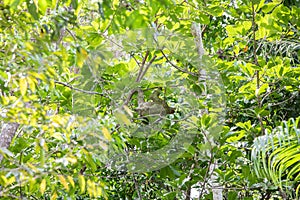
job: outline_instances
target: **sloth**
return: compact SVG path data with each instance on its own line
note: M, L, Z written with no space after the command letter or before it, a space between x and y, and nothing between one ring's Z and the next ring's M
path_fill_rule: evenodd
M162 91L161 88L159 89L155 89L149 97L150 101L146 102L145 103L143 97L143 93L140 89L138 92L138 106L135 110L138 112L139 116L149 123L149 117L151 117L153 116L157 118L158 117L162 117L167 115L168 114L172 114L175 112L175 108L169 107L165 100L162 99L158 96L160 95Z

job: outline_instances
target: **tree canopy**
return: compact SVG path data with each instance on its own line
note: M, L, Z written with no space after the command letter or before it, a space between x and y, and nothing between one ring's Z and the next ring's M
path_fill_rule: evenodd
M300 0L290 0L131 0L2 0L0 4L0 163L0 199L171 199L218 199L221 194L221 199L299 199L300 181L300 30Z

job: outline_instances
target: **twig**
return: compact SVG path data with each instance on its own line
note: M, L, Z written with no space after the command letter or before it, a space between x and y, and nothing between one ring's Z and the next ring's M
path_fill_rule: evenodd
M141 66L141 65L136 58L132 52L132 55L130 55L135 61L140 68Z
M106 33L109 28L114 20L115 16L117 12L117 10L116 10L113 15L110 21L107 26L104 30L103 33Z
M184 73L186 73L192 76L198 77L198 74L191 72L187 70L181 68L176 65L170 61L166 55L164 53L162 49L161 52L163 55L163 56L170 65L171 63L171 67L172 66L178 70Z
M78 88L75 87L66 83L59 81L55 81L57 80L53 81L57 84L59 84L67 87L73 90L74 90L84 93L88 94L92 94L101 96L105 96L101 93L92 91L85 90Z
M75 42L77 40L76 36L67 28L66 27L67 32L71 35Z
M296 96L299 94L295 93L290 96L292 97L290 97L287 99L286 99L283 101L269 105L272 106L277 106L284 103L289 101L296 97Z

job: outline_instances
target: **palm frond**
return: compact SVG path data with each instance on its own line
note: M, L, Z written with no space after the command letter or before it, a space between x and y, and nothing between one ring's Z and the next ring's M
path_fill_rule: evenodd
M282 191L284 191L289 195L293 196L297 196L300 188L300 129L296 127L299 126L300 118L295 119L297 120L292 119L282 122L281 126L278 127L272 131L273 132L260 137L256 138L254 142L251 154L251 158L253 162L255 172L257 176L267 180Z

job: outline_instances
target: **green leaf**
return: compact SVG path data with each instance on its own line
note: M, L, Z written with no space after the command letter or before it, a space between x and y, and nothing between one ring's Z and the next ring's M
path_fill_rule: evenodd
M40 184L40 191L42 195L43 195L46 189L46 179L42 179L41 183Z
M200 85L193 84L192 88L194 92L198 95L202 95L203 93L204 88L199 86ZM201 86L203 86L202 84Z
M12 0L10 4L10 8L14 10L19 6L17 5L21 5L19 4L23 2L23 0Z
M72 0L71 3L72 8L75 10L78 8L78 0Z
M21 79L20 77L19 83L20 91L22 96L25 96L27 91L27 86L28 88L26 77L22 77Z
M63 175L58 175L58 177L60 181L60 182L64 187L66 190L67 191L69 191L69 187L68 183Z
M115 116L119 122L126 125L130 125L131 123L130 119L129 119L125 113L120 110L118 110L115 112Z
M34 3L35 1L30 0L26 0L26 4L28 9L28 11L35 20L38 20L39 18L38 9L36 4Z
M235 191L231 191L229 192L228 193L228 200L234 200L238 199L237 196L238 198L238 193Z
M86 186L86 182L84 176L83 175L79 175L78 178L80 188L80 192L82 195L85 191Z
M268 13L275 8L278 4L279 3L274 2L270 2L266 4L262 7L262 11L265 13Z
M212 15L217 17L222 15L223 14L223 10L221 6L219 5L215 6L213 6L209 8L208 13L209 11Z
M210 20L210 18L206 15L202 13L199 13L198 19L196 19L196 22L198 22L202 24L209 24Z
M88 56L88 52L83 48L81 47L77 47L76 52L76 60L77 66L81 68L83 65Z
M269 84L267 83L265 83L258 88L260 89L256 89L256 96L258 96L266 92L266 91L269 87Z
M47 4L47 0L38 0L38 8L42 15L44 15L46 12L48 5Z

